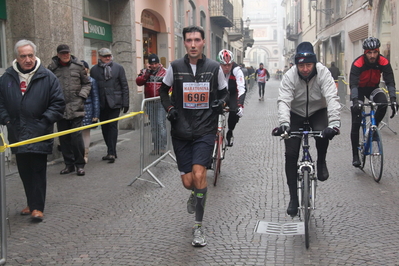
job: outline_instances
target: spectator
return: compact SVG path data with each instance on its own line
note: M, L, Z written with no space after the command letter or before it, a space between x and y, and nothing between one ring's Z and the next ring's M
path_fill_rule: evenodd
M36 45L32 42L28 40L20 40L15 45L14 51L16 58L5 72L0 78L0 120L1 124L6 125L8 132L8 139L10 144L34 138L53 133L54 123L62 118L65 107L64 97L57 77L43 66L40 59L36 55ZM43 141L11 148L12 153L16 155L16 161L20 177L23 184L27 201L27 207L20 212L21 215L31 215L31 218L36 221L43 221L45 204L47 176L46 178L47 164L47 155L52 153L53 145L53 139L48 139Z
M99 88L100 102L100 119L102 122L119 117L120 112L122 108L123 113L127 113L129 109L129 89L128 84L123 66L113 61L112 53L110 49L106 48L101 48L98 52L99 57L98 64L92 67L89 75L96 80ZM101 158L102 160L106 160L110 163L114 163L117 156L116 147L118 135L118 121L104 124L101 127L104 140L107 146L107 155Z
M97 123L99 118L100 112L99 94L97 82L91 77L89 76L92 85L90 93L86 100L84 105L85 115L83 119L83 126L89 125L93 123ZM82 135L85 149L84 158L86 165L88 162L88 158L90 143L90 132L92 128L82 130ZM87 74L89 74L89 66L87 62L83 60L81 60L85 68Z
M91 82L81 62L76 57L72 55L69 46L65 44L62 44L57 47L57 55L52 58L52 62L48 67L58 78L64 94L66 106L64 114L64 118L57 122L58 131L63 131L76 128L81 127L84 115L84 103L90 92L91 88ZM62 175L74 172L76 166L77 175L81 176L85 175L84 165L85 167L84 154L84 145L81 131L79 131L64 135L59 137L62 152L65 164L65 168L59 173Z
M338 88L338 78L340 74L340 72L338 68L338 67L335 66L335 62L331 62L331 67L329 69L334 80L337 88Z
M148 58L148 63L147 68L141 70L140 74L136 79L136 84L139 86L145 85L145 89L144 93L146 98L156 97L159 96L159 89L162 83L164 77L166 73L166 69L160 64L158 56L155 54L151 54ZM166 113L159 100L148 109L151 126L152 136L152 141L154 144L154 150L150 153L153 155L164 154L166 151L167 138L166 123Z

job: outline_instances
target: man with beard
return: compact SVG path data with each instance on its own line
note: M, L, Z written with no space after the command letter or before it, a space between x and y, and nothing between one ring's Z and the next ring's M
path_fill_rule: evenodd
M397 111L397 105L396 100L394 75L389 60L381 54L379 49L380 45L380 41L374 37L369 37L363 41L364 54L355 59L352 65L350 73L350 98L352 102L351 112L352 116L351 141L353 156L352 166L360 167L361 163L359 157L358 150L359 136L359 132L361 121L361 116L362 104L365 97L377 103L388 103L387 98L383 90L379 88L381 73L383 74L383 78L389 93L392 111L392 119ZM387 109L387 105L379 105L375 114L376 124L379 125L386 113Z

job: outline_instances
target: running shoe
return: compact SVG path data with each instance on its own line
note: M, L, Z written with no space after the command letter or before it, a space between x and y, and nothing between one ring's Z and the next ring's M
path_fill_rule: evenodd
M192 191L189 198L187 202L187 210L189 214L191 214L195 213L196 205L196 198L194 194L194 191Z
M201 225L196 224L193 228L193 238L192 245L196 247L202 247L207 245L207 242L206 242L204 230L202 229Z

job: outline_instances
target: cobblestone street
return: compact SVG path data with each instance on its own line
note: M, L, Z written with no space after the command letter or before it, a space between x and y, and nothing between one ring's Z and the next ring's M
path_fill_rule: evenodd
M213 187L213 170L208 170L208 197L204 220L208 245L202 248L191 247L194 216L187 213L186 202L190 194L182 186L177 168L170 157L151 169L166 187L139 180L127 186L139 172L139 131L123 131L118 141L118 158L113 165L100 160L106 151L105 143L99 142L91 148L85 176L79 177L75 174L64 176L58 175L64 164L51 164L48 168L48 181L45 217L42 223L31 223L29 217L18 214L26 205L22 183L17 173L9 175L10 169L6 170L8 229L7 265L236 265L398 265L399 257L399 173L397 154L399 136L393 133L386 126L382 130L385 156L383 176L379 184L372 179L369 161L367 161L364 172L351 166L350 129L350 111L342 109L342 121L341 134L331 141L327 158L330 176L327 181L318 183L316 209L311 220L310 248L306 250L303 235L283 235L261 234L254 231L258 221L281 223L298 222L298 218L293 219L286 214L289 197L284 170L284 144L277 138L271 136L271 130L278 125L276 106L279 82L273 79L267 83L265 101L258 101L257 87L252 87L247 96L244 116L237 125L234 135L234 146L227 150L217 187ZM399 116L389 121L391 129L399 132ZM316 159L315 143L311 140L311 152ZM143 174L145 178L151 179L148 174Z

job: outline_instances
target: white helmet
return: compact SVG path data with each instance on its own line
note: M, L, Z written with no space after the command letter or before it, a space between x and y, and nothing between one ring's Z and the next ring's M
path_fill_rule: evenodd
M230 51L226 49L224 49L220 51L218 55L218 61L222 64L229 64L233 62L234 60L234 54Z

